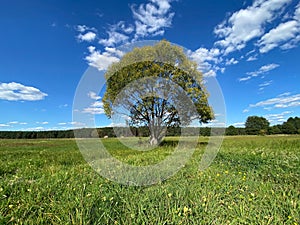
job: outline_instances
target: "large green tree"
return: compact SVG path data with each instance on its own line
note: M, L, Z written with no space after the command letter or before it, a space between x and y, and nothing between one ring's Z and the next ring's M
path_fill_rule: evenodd
M264 134L268 131L270 123L269 122L266 118L257 116L249 116L246 121L245 125L246 133L250 135Z
M282 132L286 134L295 134L299 133L300 135L300 118L298 117L292 118L294 117L290 117L287 121L282 124Z
M208 93L203 84L203 76L197 69L196 63L188 59L182 48L173 45L164 39L153 46L147 46L136 48L124 55L120 61L111 65L106 72L107 87L103 100L105 113L110 118L117 113L121 113L127 119L127 123L132 126L144 126L148 127L150 135L150 144L155 145L161 142L166 127L174 126L187 125L196 119L201 123L206 123L214 118L213 110L208 103ZM192 102L192 106L188 102L184 95Z

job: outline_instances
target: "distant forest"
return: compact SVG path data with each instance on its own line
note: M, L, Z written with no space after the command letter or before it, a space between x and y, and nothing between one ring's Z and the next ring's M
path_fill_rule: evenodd
M85 128L73 130L63 130L41 131L0 131L0 139L32 139L55 138L74 138L74 130L77 138L93 138L116 137L113 127L107 127L103 128ZM265 127L261 127L257 126L259 124L259 120L264 119L263 117L257 117L248 117L247 121L251 118L253 123L247 123L245 128L230 126L226 128L225 135L261 135L284 134L300 134L300 118L296 117L294 118L290 117L287 121L280 125L269 126ZM131 127L129 132L129 129L119 127L118 130L119 136L127 137L132 135L140 137L146 137L150 136L149 131L147 127ZM196 128L194 127L190 127L185 129L185 134L183 135L190 136L196 135L205 136L210 136L211 134L211 128L207 127ZM181 136L181 127L169 127L166 132L166 136ZM214 134L223 134L225 128L214 128L212 131Z

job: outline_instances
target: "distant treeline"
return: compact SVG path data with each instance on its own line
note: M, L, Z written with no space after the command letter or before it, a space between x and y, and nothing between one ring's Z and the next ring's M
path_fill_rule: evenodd
M110 127L103 128L85 128L73 130L63 130L41 131L0 131L0 139L32 139L55 138L74 138L76 133L76 138L94 138L101 137L99 138L110 137L116 137L115 133L114 128ZM123 137L134 136L146 137L151 136L147 127L141 127L137 128L133 127L129 130L125 128L118 127L118 136L125 136ZM195 128L191 127L185 129L185 135L199 135L206 136L210 136L211 128L199 128ZM166 132L166 136L181 136L181 128L177 127L169 127ZM224 129L220 128L220 133L222 129Z
M76 133L76 138L94 138L101 137L99 138L110 137L116 137L115 133L114 128L110 127L103 128L85 128L73 130L64 130L42 131L0 131L0 139L31 139L54 138L74 138ZM252 135L287 134L300 134L300 117L290 118L287 121L280 125L270 126L267 123L266 127L257 127L259 121L255 121L259 119L265 119L261 117L256 117L252 124L248 122L245 128L230 126L226 128L225 135L246 135L250 134ZM210 136L212 131L214 134L224 134L224 128L213 128L212 130L208 127L196 128L194 127L184 128L184 135L189 136L199 135L204 136ZM151 136L147 127L131 127L129 131L127 128L118 127L118 136L123 136L125 137L132 136L146 137ZM169 127L166 131L166 136L181 136L181 127Z

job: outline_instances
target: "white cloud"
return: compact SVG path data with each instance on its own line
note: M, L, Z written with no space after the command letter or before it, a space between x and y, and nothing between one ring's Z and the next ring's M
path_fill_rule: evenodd
M23 85L19 83L12 82L10 83L0 83L0 99L11 101L35 101L44 99L47 95L48 94L42 92L38 89L34 87L26 86Z
M287 92L283 93L277 96L280 97L287 96L291 95L291 92Z
M245 123L243 122L235 122L237 123L233 123L232 126L237 127L244 127L245 125Z
M95 40L96 36L97 35L93 32L90 31L84 34L80 34L77 36L80 41L85 41L90 42L94 40Z
M134 30L134 26L130 24L128 25L126 25L124 21L120 21L120 22L112 26L112 30L119 30L127 34L131 34Z
M121 58L124 54L125 53L115 48L107 47L105 47L105 51L110 54Z
M89 27L85 25L77 25L75 28L78 32L83 33L87 31L92 31L97 32L97 29L93 27Z
M32 131L38 131L47 130L45 128L40 126L41 127L36 127L28 128L25 130Z
M294 15L294 19L298 21L300 21L300 1L296 7Z
M83 109L83 113L94 114L92 115L99 114L103 114L105 113L103 108L103 104L100 103L100 102L96 102L94 103L89 107Z
M98 42L101 44L105 46L113 46L117 44L126 42L129 38L127 35L120 33L116 31L109 31L107 32L109 37L106 39L102 39Z
M80 32L85 32L87 30L87 26L83 25L77 25L76 30Z
M259 85L259 87L265 87L271 85L273 81L271 80L269 81L267 81Z
M293 113L293 111L284 111L284 112L277 114L268 114L264 116L269 119L273 119L274 118L279 119L283 118L283 116Z
M225 65L234 65L238 63L238 61L236 59L232 58L229 60L227 58Z
M64 125L71 125L77 127L83 127L87 124L81 122L73 121L71 122L61 122L57 124L60 126L64 126L66 127L59 127L59 129L70 129L73 127L66 126Z
M10 122L9 122L6 124L13 125L26 125L27 123L26 122L12 121Z
M253 77L252 76L249 76L245 77L239 78L240 83L241 82L249 80Z
M10 127L10 125L6 124L0 124L0 127Z
M265 117L271 124L275 124L278 123L276 124L283 122L287 120L287 115L291 114L292 113L294 112L292 111L286 111L276 114L269 114L262 116Z
M260 68L258 72L259 74L267 72L272 70L280 66L277 64L273 64L275 63L271 64L265 65Z
M89 46L88 49L90 54L84 58L88 61L88 62L90 66L97 68L99 70L106 70L112 63L117 62L119 61L119 57L113 54L111 47L108 51L102 53L99 51L95 50L95 47L93 46Z
M245 109L244 108L243 113L245 113L249 112L249 109Z
M90 91L88 94L89 97L94 100L98 100L102 98L99 96L94 92Z
M221 54L219 49L215 48L209 49L204 48L200 48L195 51L188 51L187 53L192 60L196 62L198 66L198 71L199 69L202 73L203 71L204 76L208 77L212 77L216 76L216 72L220 70L222 71L222 68L218 68L217 64L222 61L219 58L220 54Z
M249 107L253 108L254 107L274 108L283 108L296 107L300 106L300 94L292 95L285 93L283 94L285 95L280 95L274 98L268 99L254 104L250 104Z
M121 21L116 24L112 25L108 28L107 35L108 33L108 38L106 38L100 39L99 43L107 47L111 46L115 46L116 44L128 42L129 36L134 30L134 26L130 24L128 25L126 25L124 21Z
M19 124L19 122L17 121L12 121L7 124Z
M172 19L175 13L170 12L171 7L170 2L173 0L150 0L150 2L146 4L142 4L136 9L136 5L132 5L131 8L135 22L136 29L135 32L135 40L141 37L163 35L164 33L164 28L170 27L172 24Z
M259 88L260 86L259 90L261 91L265 89L265 88L269 86L274 82L271 80L269 81L267 81L261 84L259 84Z
M68 107L68 104L63 104L58 106L60 107L58 108L64 108Z
M38 124L46 125L50 123L46 121L43 122L35 122Z
M283 43L289 40L294 39L296 38L300 31L300 23L294 20L293 21L289 21L284 23L279 24L276 28L273 29L263 36L259 42L260 49L259 50L261 53L265 53L277 47Z
M203 76L206 77L216 77L216 71L212 70L208 70L210 71L203 73Z
M259 70L252 72L248 72L247 75L248 75L247 77L239 78L239 81L245 81L249 80L254 77L257 77L259 75L264 74L279 67L279 66L280 65L272 63L274 64L268 64L261 67L260 68Z
M247 60L248 62L257 60L257 56L250 56Z
M101 99L101 97L96 95L97 94L93 92L89 92L88 96L92 99L96 101L92 103L89 107L83 109L83 113L94 114L92 115L100 114L104 114L103 103L102 101L97 101Z
M215 28L214 32L221 40L217 41L216 45L220 46L224 49L223 52L225 55L231 52L243 49L249 41L262 36L265 32L265 26L280 16L282 11L292 0L256 0L253 4L245 9L242 9L234 13L226 20Z

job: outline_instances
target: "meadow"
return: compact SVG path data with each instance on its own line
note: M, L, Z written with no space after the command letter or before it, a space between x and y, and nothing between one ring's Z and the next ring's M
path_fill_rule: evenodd
M204 137L200 139L196 150L186 166L169 179L155 185L144 187L126 186L108 180L100 176L86 163L77 147L75 140L71 139L0 140L0 224L179 224L288 224L295 225L300 224L300 136L240 136L226 137L216 158L208 169L202 171L198 170L199 163L208 139ZM144 152L137 152L124 147L114 138L103 140L106 146L110 146L110 152L117 158L133 165L149 164L154 163L170 154L172 149L168 143L174 143L174 138L168 138L166 144L152 151Z

